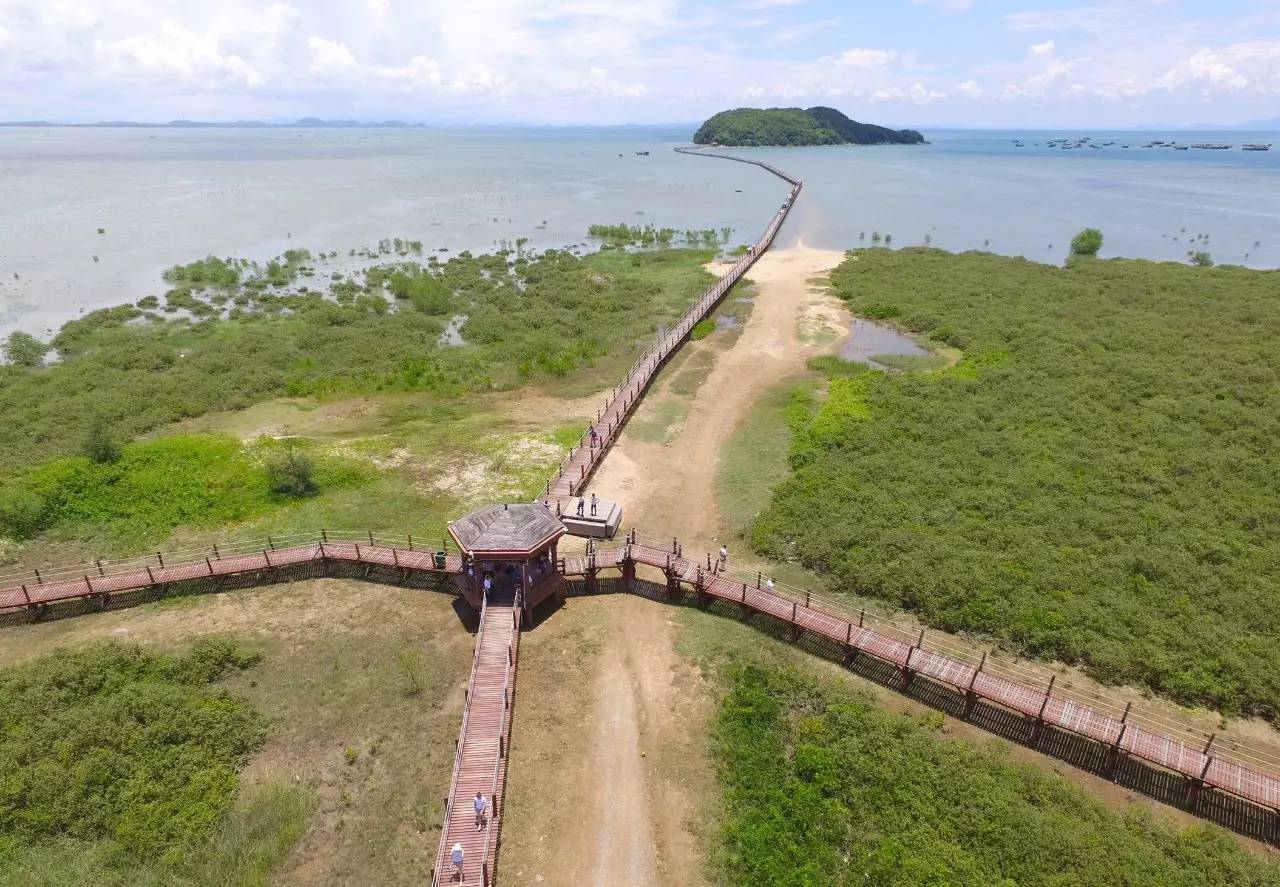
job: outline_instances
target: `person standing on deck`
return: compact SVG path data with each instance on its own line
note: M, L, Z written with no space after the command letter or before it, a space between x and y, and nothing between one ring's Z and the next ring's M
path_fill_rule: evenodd
M487 600L489 596L492 586L492 575L486 574L483 580L483 587L484 599Z
M597 515L598 498L596 494L592 492L590 503L590 513L593 517Z
M477 791L474 798L475 820L477 830L482 830L486 824L486 800L482 793Z
M585 500L581 496L578 500L576 508L576 513L577 517L583 517L585 509Z
M593 449L597 446L598 440L598 434L594 425L590 427L590 440L591 448Z
M722 572L726 569L728 554L727 546L722 545L719 550L719 571Z
M463 848L460 842L455 842L451 850L450 858L456 873L460 881L464 880L463 868L464 854Z

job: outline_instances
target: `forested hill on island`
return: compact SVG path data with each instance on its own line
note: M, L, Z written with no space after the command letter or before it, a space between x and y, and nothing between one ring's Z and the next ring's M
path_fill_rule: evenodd
M921 133L913 130L896 130L852 120L838 110L820 106L807 109L795 108L775 108L767 109L741 108L717 113L702 124L692 139L697 144L716 144L728 146L784 146L856 144L861 145L884 144L919 144L925 141Z

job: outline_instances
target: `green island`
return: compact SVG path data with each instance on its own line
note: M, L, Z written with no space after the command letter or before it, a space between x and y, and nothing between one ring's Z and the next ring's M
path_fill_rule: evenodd
M719 112L705 121L693 135L693 143L703 145L742 146L773 146L919 144L925 141L922 134L914 130L896 130L852 120L836 109L818 106L810 108L742 108Z

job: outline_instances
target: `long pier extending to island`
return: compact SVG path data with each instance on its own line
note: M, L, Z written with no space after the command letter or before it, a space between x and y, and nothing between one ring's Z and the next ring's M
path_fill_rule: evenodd
M686 339L695 325L710 314L734 285L746 274L762 254L769 249L804 186L801 181L765 162L687 148L676 147L677 152L698 156L721 157L757 166L788 183L790 189L787 197L754 244L730 266L721 278L704 292L681 316L670 329L664 330L645 348L619 384L613 388L598 411L592 427L596 435L585 432L565 457L554 476L546 483L545 498L553 508L564 507L571 498L581 494L655 376Z

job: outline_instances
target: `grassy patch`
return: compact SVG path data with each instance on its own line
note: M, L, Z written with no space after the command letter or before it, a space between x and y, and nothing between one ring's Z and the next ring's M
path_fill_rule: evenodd
M67 457L42 464L0 490L0 533L24 539L49 530L59 536L92 539L111 548L126 549L166 537L176 526L210 527L244 521L294 499L275 492L263 459L270 459L281 444L270 440L249 448L232 438L208 434L170 437L127 445L113 462L99 463L84 457ZM325 456L314 460L314 480L319 490L349 489L368 482L370 471L351 461Z
M705 338L715 331L717 325L712 317L706 317L696 323L690 330L689 337L692 341L697 341Z
M0 879L19 880L46 867L104 869L111 878L136 864L181 872L204 852L201 845L217 832L235 797L239 770L267 733L262 719L245 701L206 686L230 671L249 668L258 658L226 640L204 639L180 656L147 652L137 647L112 644L60 652L0 672L0 874ZM238 847L247 848L262 831L245 821ZM281 854L259 849L246 855L277 860Z
M633 418L629 424L627 433L636 440L648 443L663 443L671 438L677 426L684 421L690 410L690 402L684 398L667 398L653 403Z
M882 367L905 372L925 372L945 368L950 362L946 356L936 354L924 355L913 355L884 354L871 356L871 360Z
M788 451L793 427L803 426L809 415L813 396L811 383L796 378L781 381L763 393L744 422L727 440L718 463L715 485L721 511L735 531L748 526L768 503L773 490L788 474Z
M784 669L747 665L729 670L730 690L716 719L714 744L726 790L726 815L715 865L725 883L752 885L1032 885L1126 885L1140 883L1191 885L1273 885L1280 882L1275 864L1248 856L1220 829L1198 826L1176 831L1135 807L1123 815L1111 812L1076 788L1035 768L1010 762L994 745L977 746L948 739L939 730L942 716L930 713L917 718L886 712L865 695Z
M828 575L835 590L879 597L947 630L987 633L1024 653L1082 665L1102 681L1140 684L1181 701L1276 718L1280 711L1280 610L1274 590L1280 583L1280 509L1279 414L1275 409L1280 362L1270 331L1280 326L1277 273L1116 260L1081 262L1062 269L993 255L867 250L832 273L834 287L859 315L892 316L897 324L966 352L957 365L927 374L873 373L832 381L832 395L797 441L791 476L752 529L753 542L764 555L791 556Z

